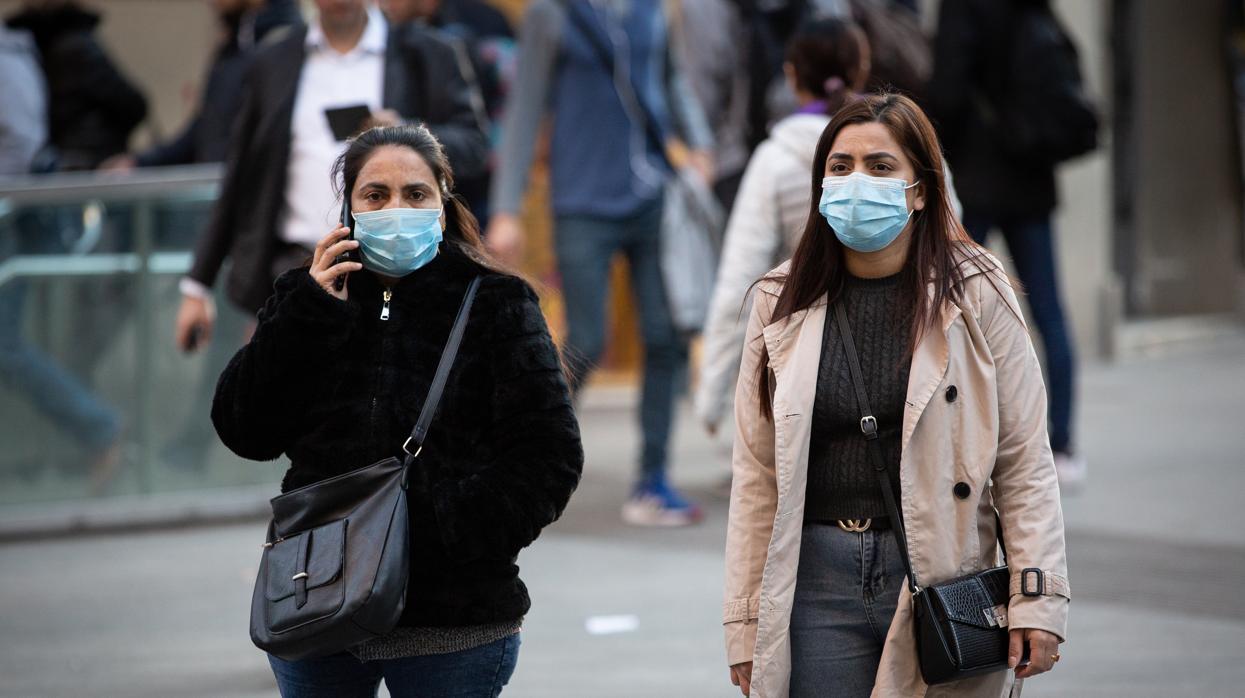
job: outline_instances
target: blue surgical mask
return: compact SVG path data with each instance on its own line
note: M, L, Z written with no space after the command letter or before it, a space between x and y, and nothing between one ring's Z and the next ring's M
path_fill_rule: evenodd
M912 214L907 207L906 190L918 184L907 185L902 179L870 176L856 171L849 175L823 178L823 188L819 209L840 241L846 246L859 252L874 252L885 248L895 241L906 225Z
M442 209L404 208L389 208L375 211L355 213L353 217L355 222L354 237L360 244L359 248L363 264L365 268L390 277L402 277L424 266L436 256L443 234L440 221Z

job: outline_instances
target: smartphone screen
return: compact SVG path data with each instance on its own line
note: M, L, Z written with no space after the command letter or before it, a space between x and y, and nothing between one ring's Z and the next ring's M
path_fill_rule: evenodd
M325 115L334 138L338 141L345 141L362 131L365 123L371 116L371 109L366 104L358 104L348 106L324 109Z

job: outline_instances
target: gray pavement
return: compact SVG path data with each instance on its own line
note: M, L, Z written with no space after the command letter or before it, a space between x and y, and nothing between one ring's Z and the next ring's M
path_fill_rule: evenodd
M1245 340L1238 338L1084 370L1079 424L1092 478L1084 492L1065 499L1074 600L1069 635L1058 670L1026 685L1025 696L1245 696L1245 540L1245 420ZM589 457L585 479L563 520L547 532L520 560L535 606L527 620L518 673L505 695L513 697L652 696L730 696L719 619L725 511L723 450L685 419L676 441L677 480L708 506L706 524L680 532L625 529L616 517L629 481L636 434L624 394L589 395L582 417ZM105 535L0 544L0 696L276 696L263 655L250 645L246 630L249 596L263 532L261 521L163 532ZM593 636L585 628L587 618L605 615L635 616L639 625L630 632Z

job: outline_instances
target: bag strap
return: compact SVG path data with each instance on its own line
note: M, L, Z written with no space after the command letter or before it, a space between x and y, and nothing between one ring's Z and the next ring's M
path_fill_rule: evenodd
M607 46L605 40L581 12L577 11L578 4L571 0L563 0L562 5L568 20L586 40L610 77L614 82L615 66L616 61L612 46ZM639 106L646 136L657 152L670 164L668 156L666 152L664 138L658 129L656 119L648 103L644 101L632 82L627 85L635 103Z
M442 352L436 372L415 427L401 448L407 453L404 466L408 466L420 453L446 384L450 371L458 353L477 290L481 282L481 276L476 276L468 286L446 345ZM407 478L405 471L403 477L403 486L406 486Z
M869 405L856 347L844 306L836 301L834 305L835 320L846 354L861 416L860 424L883 496L894 535L907 572L910 591L915 595L920 591L910 560L902 515L897 505L878 438L877 421ZM1003 539L1001 521L995 508L996 534L999 545L1006 560L1006 548Z

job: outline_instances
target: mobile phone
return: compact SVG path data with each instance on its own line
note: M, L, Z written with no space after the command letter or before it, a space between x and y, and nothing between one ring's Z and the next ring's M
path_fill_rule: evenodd
M324 109L324 113L334 137L337 141L345 141L361 132L367 122L371 117L371 109L363 103L349 106Z
M354 221L351 212L349 192L344 192L341 216L341 226L346 227L351 231L346 238L348 240L353 240ZM357 261L358 255L354 250L350 250L338 256L334 260L334 265L347 262L352 262ZM344 274L337 277L334 282L334 287L338 292L344 288L348 274Z

